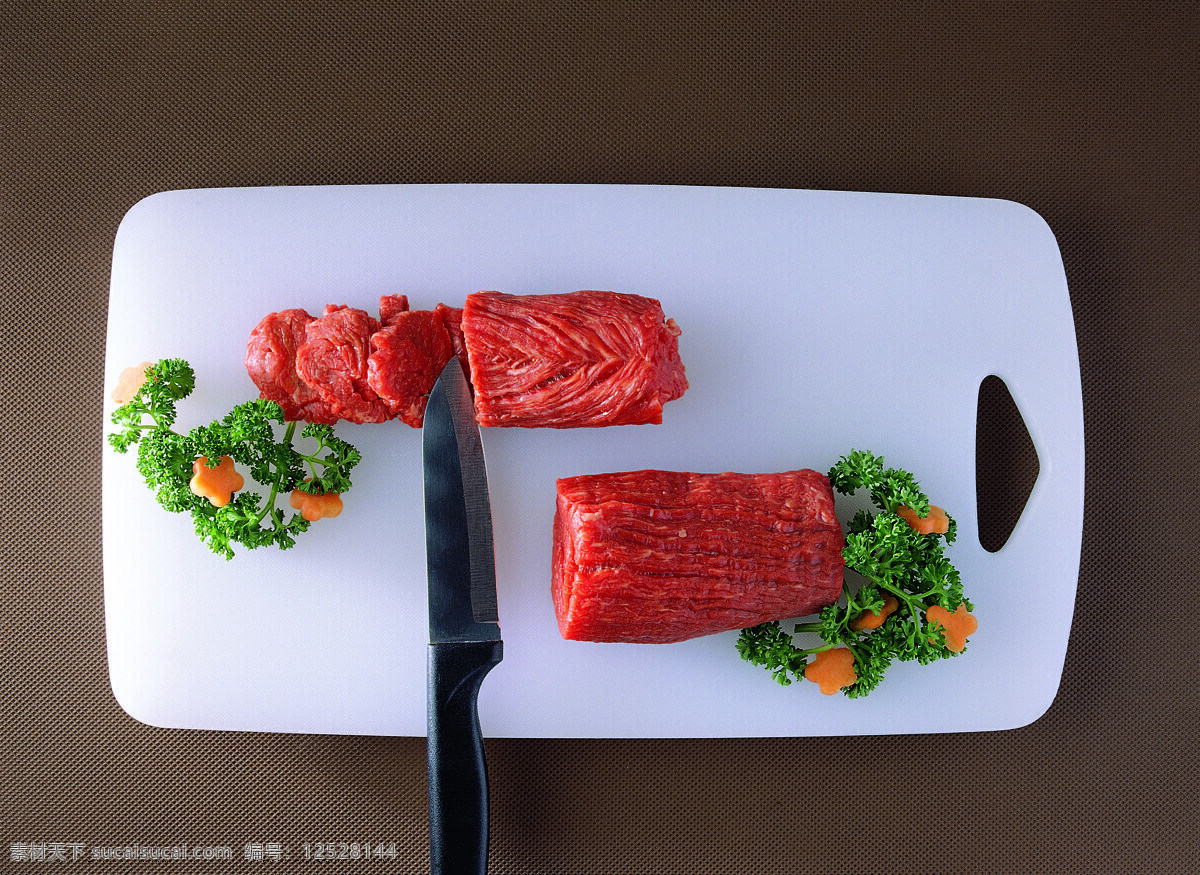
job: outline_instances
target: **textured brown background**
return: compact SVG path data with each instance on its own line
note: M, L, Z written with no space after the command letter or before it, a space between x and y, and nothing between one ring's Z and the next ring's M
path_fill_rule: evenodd
M148 193L182 187L344 183L483 182L677 183L890 191L1011 198L1040 211L1060 240L1078 328L1088 445L1087 503L1079 594L1061 690L1048 714L1027 728L993 734L819 739L489 742L493 812L492 871L505 873L1066 872L1174 872L1196 867L1198 686L1196 493L1200 180L1196 110L1200 86L1200 16L1194 3L923 4L863 3L746 4L436 3L399 13L389 4L163 3L7 3L0 7L0 268L3 285L3 541L11 566L3 578L1 841L232 845L236 860L195 867L197 871L420 872L425 866L424 739L229 734L145 728L124 714L112 698L106 671L99 530L102 366L111 242L124 211ZM398 842L397 862L245 862L245 844L370 839Z

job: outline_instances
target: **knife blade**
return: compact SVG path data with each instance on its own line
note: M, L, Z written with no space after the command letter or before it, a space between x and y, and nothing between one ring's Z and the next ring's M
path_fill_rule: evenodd
M430 858L432 873L486 872L488 837L488 790L483 738L478 718L477 695L484 676L502 659L490 506L482 444L467 381L457 357L452 357L441 373L427 401L422 436L429 617L429 642L427 665L427 728L429 795Z

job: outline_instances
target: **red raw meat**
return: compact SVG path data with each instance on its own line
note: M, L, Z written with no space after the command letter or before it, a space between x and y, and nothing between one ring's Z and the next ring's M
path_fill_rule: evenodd
M289 309L269 314L252 330L248 343L245 364L249 375L260 391L260 397L279 403L287 420L300 420L333 425L341 417L341 406L330 402L328 393L323 394L321 385L309 385L297 370L296 360L298 351L308 341L308 326L317 319L302 309ZM408 309L408 298L403 295L388 295L380 298L380 320L386 325ZM367 330L378 326L378 322L367 317ZM344 308L326 307L325 316Z
M265 316L250 334L245 363L249 375L260 391L260 397L277 402L282 408L286 419L331 424L337 422L338 416L313 388L303 381L296 372L296 351L306 341L306 326L316 318L302 309L288 309Z
M463 310L439 303L433 311L410 311L406 295L382 296L377 319L347 306L328 306L318 319L299 309L268 314L252 332L246 359L247 369L263 397L280 402L287 418L332 423L342 418L357 423L374 423L396 418L420 428L428 394L450 355L459 357L475 388L477 417L482 425L563 428L661 422L663 404L682 395L688 386L678 349L679 326L664 317L659 301L639 296L602 291L582 291L568 294L517 296L485 291L469 296Z
M392 321L370 336L371 353L367 362L367 384L374 393L386 403L389 414L416 428L421 428L428 397L442 369L454 354L451 336L444 323L442 312L424 310L397 313L392 316Z
M439 303L436 307L434 312L441 318L451 339L454 355L458 357L466 374L470 376L469 362L462 330L462 319L463 309L455 308Z
M812 469L770 474L700 474L647 470L558 479L553 537L552 595L561 634L565 639L610 642L668 643L770 621L809 615L838 600L843 580L843 539L828 478Z
M386 421L390 415L388 406L367 383L367 369L370 336L380 329L380 322L362 310L343 306L326 306L324 315L306 324L306 341L296 351L296 370L301 379L312 388L338 417L357 423L374 423Z
M409 304L407 296L400 294L380 297L379 307L379 320L382 325L386 326L390 324L401 314L409 311Z
M555 295L513 295L490 291L469 295L462 313L462 329L475 396L477 418L481 426L507 426L567 428L662 422L663 404L682 395L688 386L678 349L679 328L673 320L665 319L660 301L635 295L591 290Z

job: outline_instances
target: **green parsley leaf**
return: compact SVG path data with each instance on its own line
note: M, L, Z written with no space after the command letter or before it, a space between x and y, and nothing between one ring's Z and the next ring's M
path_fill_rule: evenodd
M351 488L351 471L361 460L361 454L351 445L336 437L331 426L307 424L299 434L316 442L316 448L304 453L292 445L298 424L285 421L282 409L275 402L257 399L237 405L225 417L182 434L172 429L177 417L177 403L193 391L196 377L190 365L182 359L164 359L147 368L147 379L132 399L114 410L110 421L119 429L107 436L112 449L123 454L137 444L136 468L164 510L190 514L197 537L215 553L229 559L235 555L234 544L250 549L269 546L287 550L312 524L299 513L280 508L285 496L297 489L312 493L345 492ZM190 490L194 461L205 456L208 467L215 467L225 455L249 471L251 479L267 489L266 496L245 489L220 508Z
M804 649L775 622L742 630L736 645L742 658L768 669L780 684L802 676L809 655L834 647L848 647L853 653L856 682L842 690L850 699L866 696L880 684L892 662L915 661L923 665L959 654L947 648L943 627L926 619L926 611L936 604L952 612L962 603L969 612L975 608L964 594L960 574L944 553L944 547L954 541L958 527L951 516L947 533L919 535L897 511L903 505L926 517L931 505L911 472L884 467L883 458L868 452L855 450L842 457L829 473L831 487L845 496L866 489L877 512L858 511L847 525L843 555L847 569L864 579L856 591L851 589L848 575L843 584L843 599L821 610L814 621L796 624L795 635L814 634L822 643ZM888 595L896 599L898 606L875 630L853 630L850 625L866 610L879 614Z

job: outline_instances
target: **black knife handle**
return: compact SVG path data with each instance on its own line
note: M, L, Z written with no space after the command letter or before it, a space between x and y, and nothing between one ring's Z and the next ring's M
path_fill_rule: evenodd
M442 642L429 645L427 678L428 710L427 742L428 746L430 856L432 875L457 875L461 873L485 873L487 868L488 830L488 786L482 734L478 718L477 695L483 677L502 659L502 641Z

